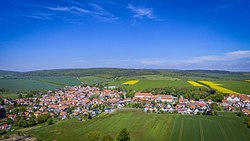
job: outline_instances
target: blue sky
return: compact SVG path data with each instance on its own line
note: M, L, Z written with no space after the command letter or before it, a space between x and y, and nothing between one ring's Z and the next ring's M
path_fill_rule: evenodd
M0 0L0 69L4 70L25 71L47 69L70 68L114 67L119 68L146 68L169 69L205 69L220 70L243 71L250 71L250 1L246 0L133 0L52 0Z

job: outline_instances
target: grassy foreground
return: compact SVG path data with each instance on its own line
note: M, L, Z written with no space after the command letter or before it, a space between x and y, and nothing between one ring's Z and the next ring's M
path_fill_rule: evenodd
M80 140L87 140L86 136L89 132L94 131L100 131L104 135L111 135L114 139L119 131L123 128L127 128L130 134L131 139L135 141L150 141L154 140L161 141L219 141L246 141L250 140L250 130L243 124L241 119L230 113L228 114L224 114L221 116L192 116L188 115L166 114L153 114L145 113L139 110L134 110L132 111L119 111L112 114L103 116L86 122L80 122L75 119L70 119L63 121L61 121L53 125L48 126L44 126L36 129L25 132L25 134L29 134L37 137L44 140L54 140L61 141L65 140L69 141Z

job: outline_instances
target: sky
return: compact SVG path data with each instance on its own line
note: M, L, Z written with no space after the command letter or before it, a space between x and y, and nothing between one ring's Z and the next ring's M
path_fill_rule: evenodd
M148 69L180 69L184 70L197 69L241 71L250 71L250 0L52 0L0 0L0 70L25 71L68 68L93 68L100 67Z

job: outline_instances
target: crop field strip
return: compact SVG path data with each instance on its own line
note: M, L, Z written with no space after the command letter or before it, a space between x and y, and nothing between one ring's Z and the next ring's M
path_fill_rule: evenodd
M181 127L180 128L178 141L182 141L183 131L184 123L184 119L181 119Z
M200 133L201 141L204 141L204 136L202 124L200 119L199 121L199 127Z
M175 127L176 123L176 121L175 119L173 125L170 136L169 141L172 141L173 134L175 131L176 125Z
M237 94L239 93L232 90L222 87L221 84L219 84L209 81L198 81L209 86L214 89L219 91L223 93Z
M201 84L194 81L189 80L188 82L187 80L187 82L196 87L203 87L203 85L201 85Z
M225 132L223 128L223 126L222 126L220 121L218 121L218 125L219 125L221 131L225 141L228 141L229 140L228 137Z
M139 110L134 111L119 111L112 114L102 116L91 120L86 122L80 122L76 120L72 119L66 120L53 125L39 128L25 132L25 134L29 134L37 136L42 139L49 140L86 140L86 136L88 132L97 130L101 131L104 135L108 134L114 137L118 134L116 133L123 128L127 128L133 140L147 140L164 140L177 141L181 140L186 141L192 140L193 141L205 141L212 140L229 141L233 140L248 141L250 136L250 132L245 125L242 124L242 121L233 114L228 117L220 116L222 117L212 116L195 116L183 115L161 114L155 114L145 113Z
M133 85L139 82L141 80L129 80L129 81L122 83L128 85Z

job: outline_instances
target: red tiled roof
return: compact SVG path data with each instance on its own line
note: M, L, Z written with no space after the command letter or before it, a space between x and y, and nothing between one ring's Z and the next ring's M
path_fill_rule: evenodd
M153 96L152 93L139 93L139 92L134 95L136 96L142 96L140 97L144 96L142 97L146 96L144 97Z

